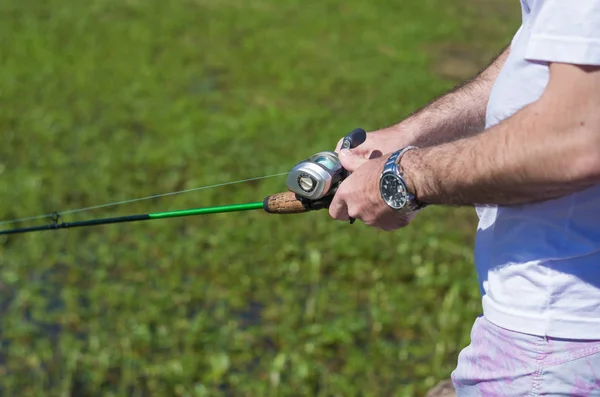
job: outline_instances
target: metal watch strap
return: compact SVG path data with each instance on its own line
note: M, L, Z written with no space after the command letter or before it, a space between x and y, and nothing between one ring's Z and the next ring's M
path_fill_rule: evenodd
M414 149L419 149L415 146L407 146L392 154L388 159L384 167L384 171L392 171L396 173L404 180L402 168L400 164L402 157L407 151ZM417 199L413 193L408 192L410 198L409 202L411 203L411 210L417 211L427 206L427 204L421 202Z
M395 163L398 168L398 170L402 175L402 170L399 163L400 163L401 158L408 150L417 149L419 149L415 146L407 146L397 151L391 155L388 159L387 163Z

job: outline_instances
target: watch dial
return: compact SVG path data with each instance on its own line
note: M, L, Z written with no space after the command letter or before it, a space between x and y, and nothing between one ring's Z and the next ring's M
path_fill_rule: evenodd
M403 207L406 203L407 199L407 194L405 190L404 185L395 176L391 175L386 175L382 180L381 191L384 199L392 208L399 209Z

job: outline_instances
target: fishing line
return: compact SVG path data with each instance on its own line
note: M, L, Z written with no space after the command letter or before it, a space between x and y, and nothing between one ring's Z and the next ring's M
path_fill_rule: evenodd
M0 225L4 225L46 218L51 218L53 219L59 216L109 207L132 203L152 199L175 195L225 186L275 177L289 174L285 172L286 173L281 173L258 177L251 178L229 182L194 188L184 190L153 195L145 197L130 199L98 205L82 208L47 214L10 220L0 221Z

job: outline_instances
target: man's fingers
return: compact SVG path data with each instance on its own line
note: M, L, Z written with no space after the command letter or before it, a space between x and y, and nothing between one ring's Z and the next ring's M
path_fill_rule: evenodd
M349 150L341 150L339 157L343 168L351 172L353 172L368 160L360 156L353 153Z
M348 214L348 209L346 203L342 200L336 195L333 199L329 207L329 213L330 217L336 220L345 221L349 220L351 218Z

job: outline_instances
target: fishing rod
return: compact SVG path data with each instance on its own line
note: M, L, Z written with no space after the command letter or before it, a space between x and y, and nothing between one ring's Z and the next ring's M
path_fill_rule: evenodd
M321 151L307 159L297 163L287 175L286 184L289 191L275 194L266 197L262 202L258 202L198 208L103 218L72 222L65 222L61 220L61 214L55 213L50 215L52 222L44 225L0 230L0 235L20 234L39 231L64 229L91 226L152 220L210 214L256 210L262 209L269 214L295 214L328 208L340 183L349 176L349 172L343 168L337 154L331 151ZM366 133L361 127L352 131L343 138L341 149L353 148L363 143L366 138ZM68 211L69 213L107 206L103 205L80 210ZM121 204L138 200L128 200L117 204ZM32 217L25 220L36 219L41 217ZM351 218L350 223L355 221ZM11 221L6 223L16 223Z

